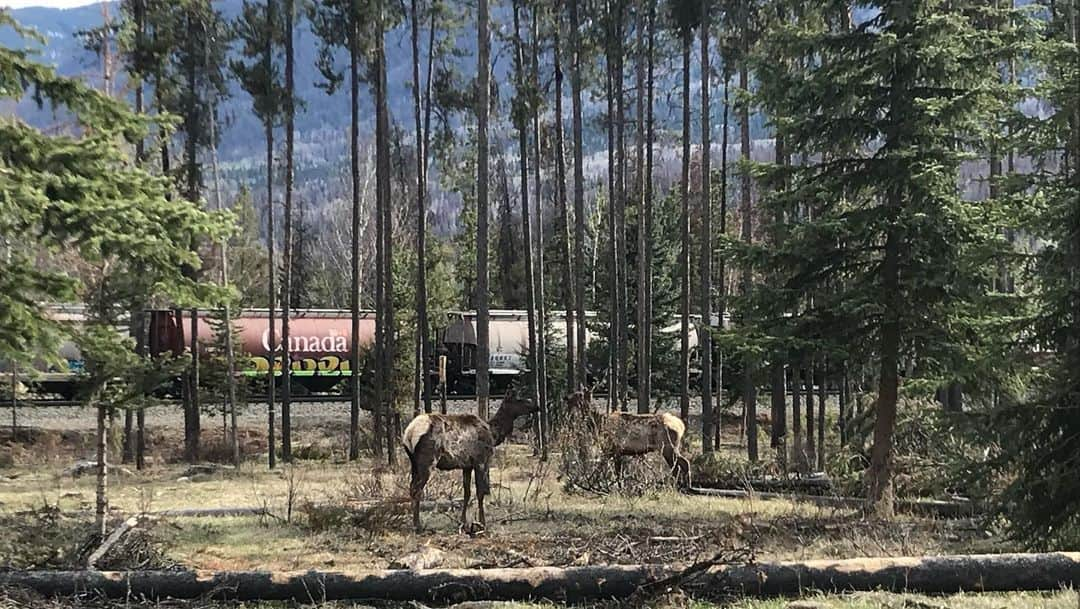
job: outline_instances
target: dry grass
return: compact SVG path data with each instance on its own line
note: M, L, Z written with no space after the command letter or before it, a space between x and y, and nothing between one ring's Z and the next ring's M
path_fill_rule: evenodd
M322 422L295 430L299 442L329 449L330 461L298 461L295 465L268 472L261 456L237 469L185 477L186 466L163 459L144 471L110 477L110 501L117 515L180 508L264 506L273 516L208 519L174 519L156 531L169 558L187 566L212 569L380 568L427 543L446 552L446 567L663 562L690 562L730 548L751 548L759 560L951 553L1002 549L1006 546L974 523L905 518L886 524L866 522L857 513L791 502L699 497L680 494L665 484L629 493L613 492L602 496L566 491L557 471L558 454L548 464L537 461L526 441L500 446L494 459L486 536L472 538L458 532L462 476L457 472L436 472L427 488L423 520L428 533L415 535L402 507L408 488L407 460L402 452L394 469L367 459L357 463L338 463L343 427ZM11 443L7 450L20 456L0 473L0 514L17 527L19 512L46 506L89 523L94 495L94 477L72 478L61 473L84 444L83 435L51 432L38 443ZM159 446L181 446L178 431L156 430L153 437ZM662 459L654 454L635 466L644 470L667 471ZM261 437L255 430L249 436L253 453ZM207 429L204 433L209 444L222 430ZM0 555L0 564L13 561Z

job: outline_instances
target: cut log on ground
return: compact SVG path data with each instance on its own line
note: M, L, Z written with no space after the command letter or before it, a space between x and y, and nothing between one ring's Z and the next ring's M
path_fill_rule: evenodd
M846 509L861 509L865 504L865 499L854 497L778 493L750 491L738 489L721 489L693 487L687 491L694 495L733 498L750 498L762 500L782 500L812 503L819 506ZM971 516L975 513L975 507L972 501L920 499L910 500L896 499L893 506L898 511L912 514L946 518L955 518Z
M270 515L269 509L262 507L221 507L217 508L190 508L162 510L149 513L154 516L167 517L225 517L248 516L263 516Z
M119 572L77 571L0 571L0 588L26 588L45 595L66 596L88 592L112 598L282 600L309 602L364 599L445 604L476 600L549 600L563 603L629 597L641 587L681 573L676 567L657 565L511 568L481 570L463 569L414 571L404 570L354 572L265 572L149 571ZM939 594L966 591L1019 591L1052 590L1080 585L1080 553L1049 553L825 560L713 566L686 586L703 597L730 595L761 596L796 596L806 591L840 592L877 590Z
M140 522L148 517L144 515L137 515L127 519L118 526L87 559L87 567L92 569L125 534L140 524Z

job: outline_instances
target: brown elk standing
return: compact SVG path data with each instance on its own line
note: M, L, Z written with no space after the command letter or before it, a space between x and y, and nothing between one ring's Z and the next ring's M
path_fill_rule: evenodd
M567 397L568 409L581 409L590 416L599 435L601 452L604 457L614 460L617 474L621 477L623 457L638 456L659 451L675 476L677 485L682 489L690 488L690 463L681 453L681 446L686 427L681 418L671 413L637 414L618 412L601 415L592 408L591 391L581 389Z
M479 519L481 526L485 526L484 499L490 489L489 475L490 461L495 447L502 443L512 432L517 418L537 412L539 408L528 400L520 400L508 394L493 417L487 422L472 414L420 414L412 420L403 433L402 442L411 464L410 498L412 505L414 527L420 531L419 505L421 496L434 467L440 470L463 470L464 499L461 515L462 527L468 527L467 513L470 496L471 477L475 471Z

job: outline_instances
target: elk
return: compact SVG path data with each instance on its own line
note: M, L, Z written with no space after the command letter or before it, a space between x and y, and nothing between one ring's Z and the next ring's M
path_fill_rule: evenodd
M420 498L434 468L441 470L463 470L464 499L461 515L462 528L468 529L467 513L470 496L471 477L475 471L479 523L485 527L484 498L490 492L489 469L494 449L512 434L515 419L535 413L540 409L530 400L521 400L508 393L492 418L486 422L472 414L420 414L412 420L403 433L402 442L411 464L410 495L414 528L421 531L419 514Z
M568 407L583 409L590 419L599 435L601 455L605 458L614 460L617 474L621 477L623 457L644 455L653 452L660 452L673 473L679 488L685 489L690 486L690 463L681 453L681 444L686 428L682 419L672 413L634 414L616 411L602 416L592 408L591 391L580 390L567 397Z

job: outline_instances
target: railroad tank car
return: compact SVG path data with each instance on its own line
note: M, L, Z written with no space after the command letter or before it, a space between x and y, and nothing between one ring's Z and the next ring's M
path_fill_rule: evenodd
M295 309L291 311L289 346L291 375L295 386L303 392L328 392L351 375L351 313L346 310L322 309ZM275 319L275 340L272 346L270 340L269 310L265 309L247 309L238 312L231 320L237 339L234 343L239 374L255 378L266 376L272 367L275 378L281 376L283 363L282 324L280 313ZM189 350L192 324L192 310L159 310L150 312L149 352L154 355L164 352L181 353ZM220 348L220 313L212 311L197 311L195 325L200 355L210 355ZM373 344L375 332L375 314L370 311L361 311L359 334L360 347L363 351Z

